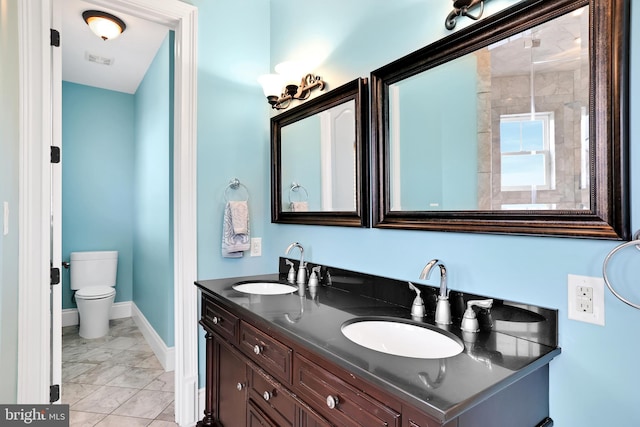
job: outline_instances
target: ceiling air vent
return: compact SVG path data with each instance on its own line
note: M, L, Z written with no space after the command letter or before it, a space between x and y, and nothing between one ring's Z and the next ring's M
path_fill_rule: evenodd
M85 52L85 59L90 62L92 62L103 65L109 66L113 64L114 60L113 58L109 58L103 57L99 55L90 53L89 52Z

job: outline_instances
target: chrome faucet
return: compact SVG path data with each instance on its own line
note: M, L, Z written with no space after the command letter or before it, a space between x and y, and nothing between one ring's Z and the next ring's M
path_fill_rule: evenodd
M299 248L300 252L300 259L299 266L296 278L296 283L299 285L304 285L306 282L306 265L304 262L304 250L302 246L298 242L294 242L289 245L286 250L285 253L287 256L291 250L295 247Z
M479 323L477 319L477 315L473 309L473 306L477 306L481 308L487 309L491 308L493 303L493 299L487 299L485 300L471 300L467 301L467 308L463 316L461 327L462 331L465 332L475 333L479 331Z
M429 279L432 269L435 265L439 266L441 279L440 282L440 291L437 302L436 308L435 319L436 323L443 324L451 324L451 313L448 298L449 292L447 288L446 271L446 266L437 259L431 259L423 269L419 277L422 280Z

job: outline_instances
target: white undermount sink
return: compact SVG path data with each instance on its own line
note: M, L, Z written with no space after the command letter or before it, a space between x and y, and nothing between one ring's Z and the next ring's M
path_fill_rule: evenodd
M464 348L462 341L453 335L426 324L417 324L404 321L400 319L370 318L360 318L343 323L341 330L343 335L353 342L369 349L388 354L412 358L433 359L452 357L462 352Z
M238 283L232 286L233 289L243 293L261 295L278 295L289 294L297 291L298 287L277 282L244 282L242 283Z

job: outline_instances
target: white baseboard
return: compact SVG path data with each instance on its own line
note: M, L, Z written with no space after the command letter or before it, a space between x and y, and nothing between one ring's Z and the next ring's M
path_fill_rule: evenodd
M132 301L126 301L124 302L118 302L113 304L110 313L110 319L118 319L123 318L132 317ZM78 310L75 308L71 309L62 309L62 327L77 325L79 324Z
M175 347L167 347L162 339L147 320L143 314L134 303L132 303L131 312L131 316L143 335L145 339L152 349L165 371L173 371L175 368Z
M205 396L206 398L205 388L203 387L198 390L198 420L204 417L205 403Z

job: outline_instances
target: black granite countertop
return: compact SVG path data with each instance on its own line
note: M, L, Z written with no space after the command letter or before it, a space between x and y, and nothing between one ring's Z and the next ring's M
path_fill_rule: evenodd
M233 289L232 285L244 281L279 281L286 284L286 275L279 274L197 281L196 285L205 293L249 318L261 321L305 347L336 363L364 379L381 387L406 402L417 407L442 422L451 420L514 382L550 362L561 351L544 332L544 339L536 339L547 326L555 333L557 318L547 320L536 312L532 319L510 320L510 316L498 315L491 329L474 334L462 334L454 312L454 323L446 328L464 341L464 351L453 357L442 359L416 359L385 354L364 348L352 342L342 335L341 326L345 321L364 316L381 316L407 319L411 316L407 307L349 291L348 278L340 282L335 274L332 283L317 287L312 293L308 287L301 293L269 296L244 294ZM433 316L428 315L424 322L433 324ZM513 313L526 310L515 307ZM496 308L497 313L505 313L504 309ZM350 280L359 281L357 275Z

